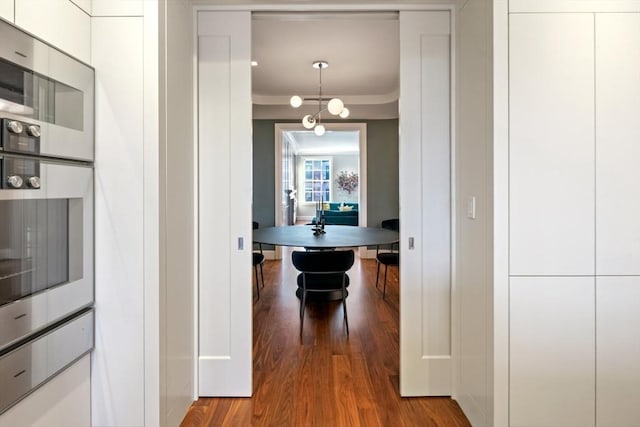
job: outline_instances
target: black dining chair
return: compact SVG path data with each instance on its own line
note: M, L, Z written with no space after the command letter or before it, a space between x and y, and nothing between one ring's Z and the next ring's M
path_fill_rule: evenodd
M385 266L384 272L383 299L386 295L387 275L387 270L389 266L399 266L399 243L394 243L388 246L388 250L382 252L380 244L376 246L376 259L377 263L376 276L376 289L379 285L379 280L380 264ZM395 218L393 219L389 219L381 221L381 228L395 231L399 231L399 219Z
M265 258L262 249L262 244L258 243L259 252L253 251L252 254L252 262L254 270L256 285L257 295L257 299L261 298L260 297L260 285L258 279L258 266L260 270L260 275L262 283L262 288L264 288L264 283L263 266ZM254 230L259 228L259 223L253 220L252 225L252 229Z
M346 301L349 278L346 272L354 265L354 250L343 251L292 251L292 263L300 273L297 278L297 284L299 289L300 305L300 337L302 338L305 308L308 294L319 294L333 292L339 293L343 306L343 313L347 336L349 335L349 331Z

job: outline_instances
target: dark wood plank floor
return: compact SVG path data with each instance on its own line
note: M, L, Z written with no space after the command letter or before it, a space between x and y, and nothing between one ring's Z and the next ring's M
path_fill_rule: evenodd
M201 398L193 404L182 423L182 427L216 426L471 426L456 402L448 398L401 398L399 394L399 301L397 268L389 268L387 296L384 300L375 286L375 260L357 260L349 274L352 280L347 304L351 336L345 333L340 303L308 305L302 342L299 336L298 299L294 296L296 272L289 261L290 255L285 251L283 261L266 261L264 269L266 285L254 307L254 394L252 398Z

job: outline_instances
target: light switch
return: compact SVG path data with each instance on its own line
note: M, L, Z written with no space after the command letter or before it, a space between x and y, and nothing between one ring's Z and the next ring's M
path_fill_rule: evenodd
M467 218L472 219L476 219L476 200L475 196L469 196L467 199Z

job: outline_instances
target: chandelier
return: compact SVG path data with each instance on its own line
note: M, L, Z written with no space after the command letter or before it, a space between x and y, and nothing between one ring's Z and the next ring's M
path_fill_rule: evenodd
M330 99L322 97L322 70L328 68L328 61L318 60L312 63L313 68L319 69L319 94L317 98L303 98L297 95L292 96L290 100L290 105L294 108L300 107L304 101L318 101L318 112L312 115L308 114L303 117L302 122L303 126L307 129L313 129L316 135L321 136L325 133L325 128L321 123L321 113L327 110L330 114L346 119L349 115L349 110L344 105L343 101L338 98L332 98ZM323 102L328 101L326 105L323 109Z

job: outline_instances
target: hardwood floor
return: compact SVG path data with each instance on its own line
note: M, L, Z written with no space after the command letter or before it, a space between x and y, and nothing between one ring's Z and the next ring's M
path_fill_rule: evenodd
M266 261L264 266L265 286L254 306L254 378L254 394L252 398L201 398L191 406L181 426L186 427L209 426L450 426L471 426L456 402L448 398L400 398L399 393L399 304L397 268L389 268L386 299L375 287L376 260L358 258L349 273L351 280L347 302L350 336L346 336L340 303L311 304L307 307L302 341L299 336L299 300L294 296L296 272L291 265L289 253L285 252L282 261Z

